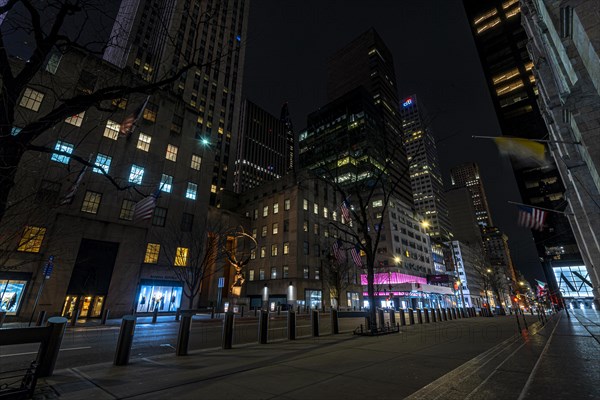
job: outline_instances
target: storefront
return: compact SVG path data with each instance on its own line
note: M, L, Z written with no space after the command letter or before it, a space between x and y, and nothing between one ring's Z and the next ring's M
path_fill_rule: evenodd
M183 293L183 288L181 282L172 281L150 280L142 280L141 283L137 300L136 312L144 313L145 312L152 312L156 309L159 312L172 312L177 310L181 305Z
M61 314L67 318L71 318L77 308L79 308L79 318L99 318L101 315L105 297L104 295L91 295L87 296L83 295L80 296L76 295L69 295L65 298L65 302Z
M22 304L26 290L31 279L31 273L8 272L0 273L0 311L6 312L9 315L17 315Z

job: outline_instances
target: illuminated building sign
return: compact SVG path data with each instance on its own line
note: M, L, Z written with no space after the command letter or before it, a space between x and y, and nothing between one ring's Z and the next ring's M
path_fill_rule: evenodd
M402 107L406 107L413 104L413 99L411 98L409 98L405 100L402 105L404 106Z
M427 284L426 278L404 274L396 272L391 272L389 273L378 273L374 274L374 284L378 285L383 284L391 284L412 283L416 283ZM361 274L361 285L367 285L367 278L366 274Z

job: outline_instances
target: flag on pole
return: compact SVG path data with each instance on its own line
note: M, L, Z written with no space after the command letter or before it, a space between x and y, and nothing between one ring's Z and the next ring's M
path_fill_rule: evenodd
M333 246L332 245L334 256L338 264L343 264L346 260L346 255L345 251L342 247L343 243L342 243L341 239L336 239L338 240L334 241Z
M160 189L157 190L142 200L137 203L134 208L134 221L137 222L149 219L152 217L160 192Z
M518 160L527 162L528 161L532 161L537 164L542 165L546 164L545 149L544 144L531 140L523 138L507 137L495 137L494 140L501 154L511 156Z
M519 210L518 223L519 225L527 228L534 229L542 231L543 229L544 223L547 216L547 212L533 207L518 205Z
M141 118L149 100L149 96L148 95L144 102L133 112L125 117L120 126L119 135L126 138L129 134L133 133L135 127L140 118Z
M348 199L344 199L340 205L340 210L345 221L351 221L351 217L349 207L350 206L349 203Z
M78 175L74 182L69 189L65 195L61 199L59 202L59 205L67 205L72 203L74 199L79 186L88 167L88 165L84 165ZM91 154L87 162L90 163L92 159L92 155Z
M360 246L358 243L349 251L351 252L351 256L354 262L357 267L362 267L362 259L360 255Z

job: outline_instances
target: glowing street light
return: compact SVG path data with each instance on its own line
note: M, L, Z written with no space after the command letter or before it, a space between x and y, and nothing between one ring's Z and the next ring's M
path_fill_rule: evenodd
M202 145L207 146L210 144L210 140L208 138L204 137L203 136L200 141Z

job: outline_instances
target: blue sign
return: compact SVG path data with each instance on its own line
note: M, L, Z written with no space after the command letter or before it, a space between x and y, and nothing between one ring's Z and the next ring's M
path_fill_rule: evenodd
M413 100L412 98L408 98L407 100L402 103L403 107L406 107L413 104Z
M50 256L48 262L45 264L43 272L45 279L49 279L51 275L53 268L53 264L54 256Z

